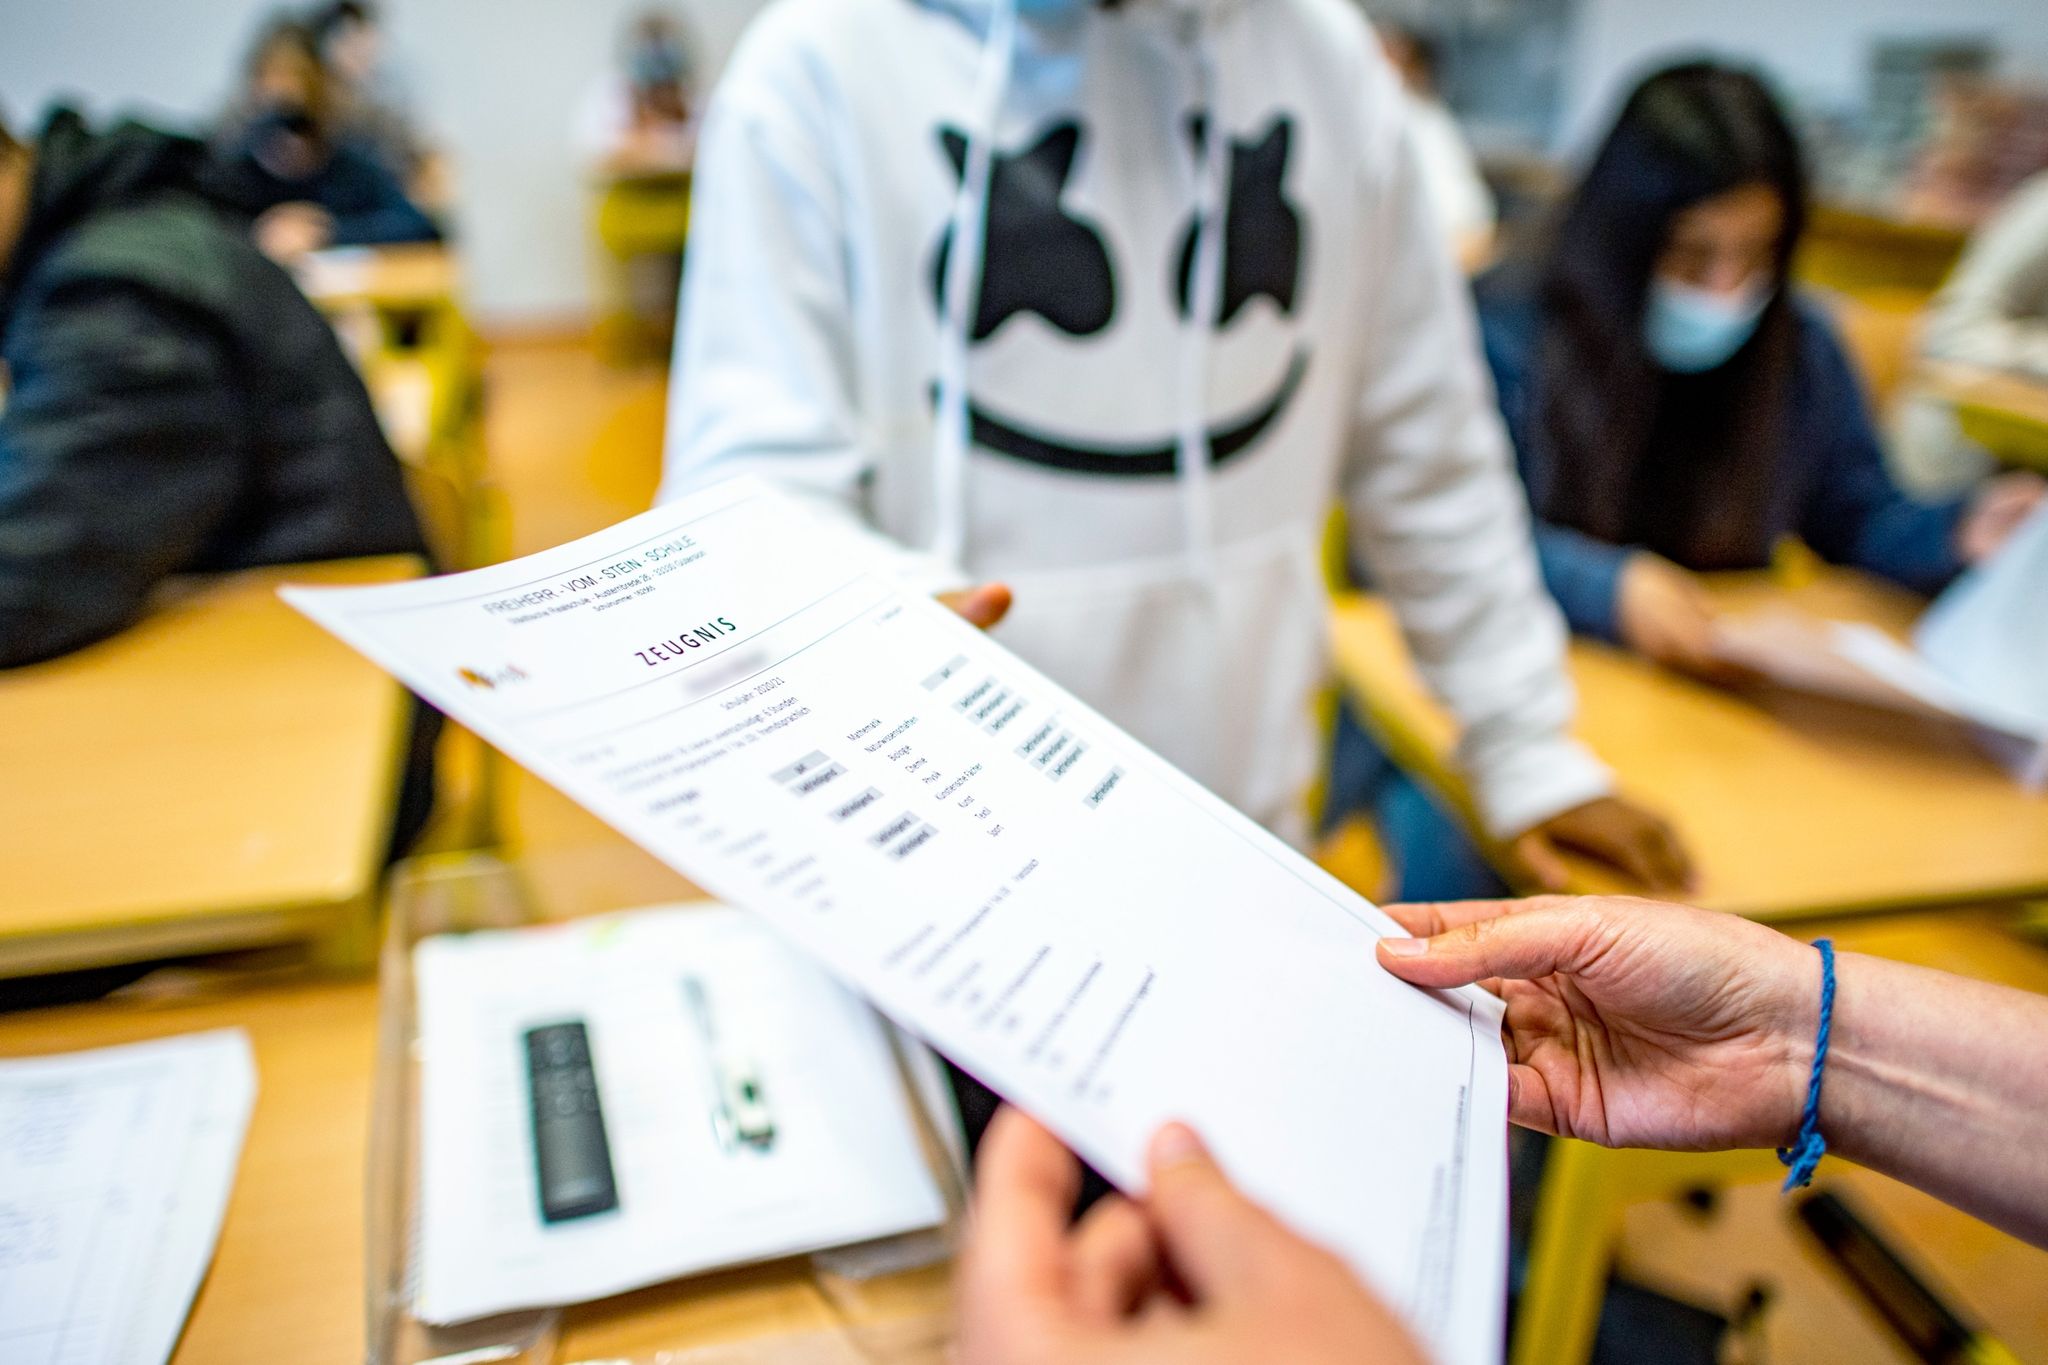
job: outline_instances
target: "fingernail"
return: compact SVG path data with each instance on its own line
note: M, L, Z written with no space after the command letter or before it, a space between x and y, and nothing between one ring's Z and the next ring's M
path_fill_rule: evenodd
M1417 957L1426 954L1428 950L1428 940L1410 937L1404 938L1389 937L1381 939L1379 945L1382 951L1393 957Z
M1164 1168L1207 1157L1206 1149L1197 1134L1185 1124L1172 1121L1160 1129L1151 1142L1150 1159L1152 1166Z

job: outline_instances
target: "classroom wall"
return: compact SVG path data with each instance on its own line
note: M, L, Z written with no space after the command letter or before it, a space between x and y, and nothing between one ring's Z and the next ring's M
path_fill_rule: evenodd
M471 305L485 324L567 322L585 314L591 294L585 195L569 133L576 105L608 61L622 25L646 0L384 0L383 7L428 125L454 155L459 172L460 230ZM1646 60L1704 46L1758 60L1796 95L1838 103L1857 100L1867 43L1873 34L1987 33L2009 48L2011 65L2048 76L2048 2L2030 0L1575 0L1554 147L1576 152L1604 125L1620 93ZM96 113L137 106L172 120L201 121L218 108L251 32L274 4L253 0L0 0L0 105L17 124L29 122L53 96L77 95ZM696 32L706 77L713 76L762 0L669 0ZM1498 0L1415 0L1411 8L1484 8Z
M459 230L471 307L485 324L566 322L583 316L592 293L583 181L570 136L575 108L608 63L627 18L647 7L646 0L383 0L381 7L426 123L453 155L458 174ZM0 104L13 125L32 124L50 98L73 95L95 114L134 108L180 122L201 122L219 108L252 33L277 4L255 0L0 0ZM706 76L713 75L762 0L667 0L695 32Z
M1873 39L1946 35L1990 38L2005 50L2005 68L2048 80L2048 4L2040 0L1583 0L1579 0L1567 68L1564 106L1554 146L1575 153L1603 130L1631 82L1659 57L1706 50L1751 60L1766 69L1791 96L1833 106L1861 104L1866 56Z

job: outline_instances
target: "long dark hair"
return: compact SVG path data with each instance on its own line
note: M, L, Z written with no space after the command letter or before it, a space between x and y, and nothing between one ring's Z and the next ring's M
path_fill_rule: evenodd
M1581 182L1563 206L1536 265L1543 322L1536 362L1536 438L1547 445L1549 479L1537 493L1540 514L1612 543L1636 540L1695 568L1758 565L1770 554L1763 523L1785 430L1784 402L1796 356L1798 322L1784 285L1805 217L1806 179L1796 139L1770 90L1748 71L1697 60L1658 71L1636 86ZM1678 214L1704 200L1747 185L1767 185L1781 198L1785 216L1774 264L1777 288L1753 335L1728 363L1704 375L1670 376L1654 363L1643 340L1643 320L1656 263Z

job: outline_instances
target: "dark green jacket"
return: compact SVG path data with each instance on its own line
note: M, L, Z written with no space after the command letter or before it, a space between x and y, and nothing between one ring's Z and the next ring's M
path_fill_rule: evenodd
M199 143L128 122L95 134L74 114L60 110L41 133L26 228L0 281L0 350L12 384L0 414L0 668L58 655L113 633L137 616L154 586L169 574L425 549L398 467L360 381L328 326L283 272L201 193L205 152Z

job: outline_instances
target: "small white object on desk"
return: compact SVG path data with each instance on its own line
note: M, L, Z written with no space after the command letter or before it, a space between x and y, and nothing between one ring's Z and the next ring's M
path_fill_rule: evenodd
M583 1301L704 1270L886 1237L939 1224L946 1208L923 1154L884 1024L862 1002L752 916L718 906L649 909L549 926L431 937L415 949L422 1073L422 1209L416 1313L427 1323L457 1322L501 1311ZM584 1024L616 1189L616 1208L550 1223L539 1209L523 1035L569 1019Z
M215 1246L255 1095L255 1069L247 1037L241 1030L220 1030L80 1053L0 1062L0 1358L12 1365L159 1365L169 1358Z

